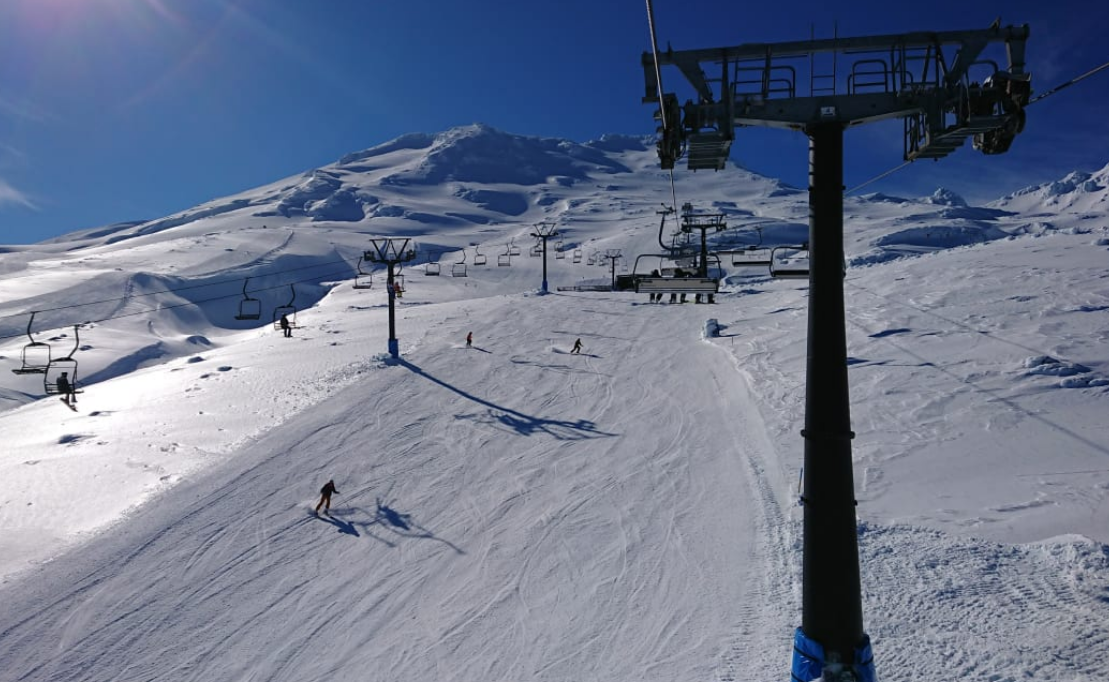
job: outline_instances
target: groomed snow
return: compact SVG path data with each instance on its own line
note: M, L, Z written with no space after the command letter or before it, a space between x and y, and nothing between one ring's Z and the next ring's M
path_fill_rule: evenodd
M540 259L527 257L529 226L545 215L557 220L567 243L634 254L658 251L656 206L668 179L651 170L652 152L611 142L597 146L584 179L523 190L510 181L471 185L469 196L528 196L525 215L467 228L385 216L353 225L249 214L282 198L273 185L247 197L251 206L122 239L119 232L0 253L3 370L17 366L28 311L94 300L77 356L92 378L74 412L41 395L41 379L5 374L0 430L0 680L678 680L786 679L794 629L800 622L801 508L797 503L804 413L807 284L729 265L715 305L652 304L632 293L564 291L539 296ZM937 209L925 199L897 203L850 199L848 205L847 329L865 628L872 638L880 678L1101 680L1109 659L1109 436L1105 422L1109 364L1108 222L1059 209L1047 219L1004 210L981 217L914 217ZM468 277L430 276L409 265L397 320L402 362L386 362L387 307L379 272L373 290L352 289L353 264L333 261L364 249L381 222L420 234L420 244L469 249ZM767 240L805 223L805 194L779 192L775 182L734 170L682 186L699 204L724 208L733 227L759 224ZM288 291L274 274L295 264L310 276L345 267L345 277L315 277L291 340L264 319ZM609 270L551 256L550 288L609 279ZM272 288L260 323L232 320L243 277ZM1002 235L967 245L936 229L926 241L891 242L886 235L926 223ZM425 216L456 212L460 188L449 183L396 190L419 193ZM424 142L357 156L390 178L390 153L416 169ZM67 351L73 333L59 310L44 316L43 337ZM329 477L338 486L331 519L310 513ZM146 299L120 299L120 283L146 291L175 290ZM510 267L497 267L495 254L522 245ZM473 266L473 241L489 256L488 266ZM388 204L389 186L359 186ZM187 282L212 282L213 290L178 291ZM709 318L719 321L719 336L703 334ZM636 172L608 174L617 163Z

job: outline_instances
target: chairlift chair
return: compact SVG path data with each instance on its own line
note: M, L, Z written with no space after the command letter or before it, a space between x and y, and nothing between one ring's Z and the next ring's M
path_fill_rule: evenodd
M243 298L240 302L238 312L234 319L243 320L259 320L261 313L261 300L251 297L247 292L248 283L250 278L245 278L243 286Z
M361 265L365 259L363 254L359 259L357 266L358 271L353 286L354 289L371 289L373 283L372 272L370 273L363 271Z
M45 373L50 365L52 350L50 344L35 341L31 333L33 322L36 312L32 310L26 333L30 341L23 349L21 355L21 366L12 370L16 375L40 373Z
M731 262L734 267L746 267L761 266L763 267L771 265L771 249L765 247L749 246L743 249L731 252Z
M281 319L286 317L290 328L297 328L296 319L297 308L293 305L295 298L295 287L291 283L290 287L292 294L290 301L285 305L276 307L273 312L273 325L275 330L282 330Z
M519 246L515 245L513 241L510 241L508 247L507 254L510 256L518 256L521 254L521 250Z
M451 273L453 277L467 277L466 254L465 249L462 249L462 260L453 264Z
M438 256L437 254L434 261L431 260L431 256L429 253L429 261L425 267L425 276L440 276L440 264L438 261Z
M775 278L782 279L808 279L810 274L809 265L809 248L807 243L800 245L782 245L774 247L771 251L771 256L769 266L770 275ZM780 251L786 255L779 256Z
M575 249L573 252L572 262L576 264L582 261L583 254L581 249Z
M499 254L497 261L498 266L511 266L511 256L510 252L505 252L507 253Z
M555 245L555 259L565 259L565 252L563 240L559 240Z
M43 373L44 391L45 395L58 395L62 393L58 386L58 378L66 373L71 393L81 393L77 379L77 372L78 362L72 357L79 347L79 325L74 325L74 347L66 357L52 359Z
M478 248L475 244L475 256L474 260L473 265L478 266L482 266L486 265L487 261L486 255L482 254L478 251Z

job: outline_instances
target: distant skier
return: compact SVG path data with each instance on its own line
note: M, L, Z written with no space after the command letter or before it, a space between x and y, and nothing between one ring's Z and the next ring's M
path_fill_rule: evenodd
M291 324L286 314L283 314L280 319L280 326L283 332L285 338L290 338L292 334L291 329Z
M466 347L468 348L472 347L472 336L473 338L472 332L468 332L467 336L466 337Z
M336 488L333 480L329 480L321 489L321 498L314 511L318 514L321 506L323 506L325 514L330 515L329 513L331 498L332 494L339 494Z
M581 339L577 338L570 352L572 354L580 354L582 347Z
M58 392L62 397L63 402L67 405L75 405L77 401L74 387L68 377L68 372L62 372L57 379L56 384Z

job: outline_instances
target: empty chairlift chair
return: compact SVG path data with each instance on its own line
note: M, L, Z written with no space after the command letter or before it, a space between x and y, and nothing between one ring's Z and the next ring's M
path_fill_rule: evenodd
M734 267L768 267L771 263L771 249L766 247L754 246L749 246L743 249L731 252L731 262Z
M34 341L31 331L35 314L32 310L26 333L30 342L23 349L21 355L21 366L12 370L16 375L27 374L45 373L50 365L52 352L51 346L47 343Z
M466 255L465 248L462 251L462 260L453 264L451 273L453 277L467 277Z
M487 261L486 255L480 253L477 246L475 244L475 255L473 265L478 266L482 266L486 265Z
M807 244L788 246L777 246L772 249L769 267L770 275L775 278L784 279L809 279L809 248Z
M563 241L560 240L555 243L555 259L565 259L565 249Z
M511 249L509 248L506 252L498 255L497 262L498 266L511 266Z
M261 313L261 301L248 295L247 290L249 279L248 277L244 282L242 291L243 297L239 304L238 312L234 319L243 320L256 320L260 319Z
M580 248L574 249L573 254L572 262L576 264L581 263L583 256L582 250Z
M429 253L429 261L425 267L425 275L430 276L440 276L440 264L438 261L439 256L437 254L432 261L432 257Z
M365 260L364 255L359 258L357 269L358 271L352 288L363 290L372 289L373 282L372 273L366 272L362 269L362 264Z

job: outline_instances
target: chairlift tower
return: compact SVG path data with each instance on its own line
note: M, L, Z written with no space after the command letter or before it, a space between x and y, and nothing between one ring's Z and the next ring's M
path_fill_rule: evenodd
M399 358L399 345L395 330L395 269L398 264L412 261L416 256L416 251L409 238L379 238L370 240L372 248L364 252L364 258L368 261L374 263L384 263L387 267L387 283L389 318L389 328L388 351L393 358Z
M540 293L544 294L548 294L547 263L547 241L559 234L555 225L547 221L543 221L535 225L535 231L530 235L542 241L542 281Z
M691 233L695 230L700 231L700 254L698 268L698 276L704 278L708 277L708 260L707 235L708 231L720 232L727 228L724 214L694 213L691 203L686 202L682 208L682 216L681 232Z
M615 274L616 262L622 257L622 253L620 249L606 249L605 253L599 257L607 259L610 261L611 273L611 290L616 291L616 272Z
M943 158L972 137L974 148L987 154L1004 153L1023 129L1032 81L1025 69L1025 44L1030 32L1027 25L1000 27L1000 19L985 30L931 32L776 43L760 43L696 50L643 52L644 103L656 104L660 138L657 144L661 167L669 170L685 155L689 170L724 169L737 127L764 126L803 131L809 138L809 300L804 448L803 616L795 641L793 676L803 682L822 676L825 680L874 680L869 640L863 629L852 462L843 283L843 130L859 124L899 118L904 120L903 156L906 161ZM662 67L676 67L696 94L683 104L662 86ZM981 55L993 43L1005 43L1006 67ZM837 61L846 56L847 70L839 74ZM797 76L808 73L808 87Z

